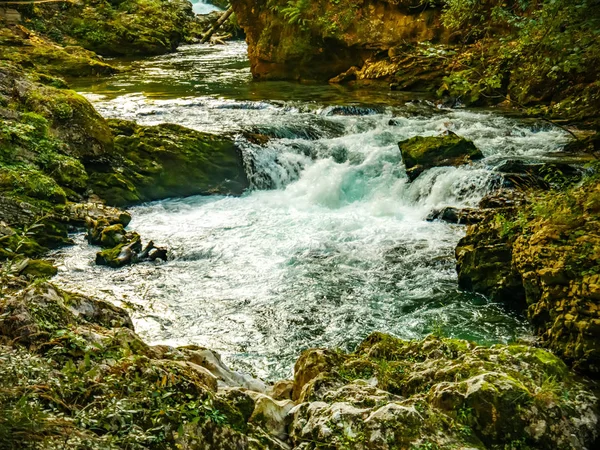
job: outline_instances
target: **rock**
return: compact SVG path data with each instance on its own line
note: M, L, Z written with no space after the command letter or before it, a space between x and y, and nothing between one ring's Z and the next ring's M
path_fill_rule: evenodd
M117 241L117 236L121 240L115 247L109 248L97 253L95 262L99 265L103 265L115 268L120 268L132 264L148 261L154 261L158 259L165 261L168 259L168 249L160 247L156 247L151 240L144 248L142 245L140 235L134 232L126 233L114 233L112 237L104 233L105 228L101 238L101 243L111 244ZM118 225L114 227L122 227ZM103 242L102 237L105 237ZM122 228L117 229L122 230Z
M267 389L266 394L276 400L291 400L293 391L294 384L293 380L283 380L277 382L271 386Z
M188 360L208 369L219 381L222 386L231 387L242 387L256 392L263 393L266 391L266 385L261 381L244 374L232 371L222 362L220 355L208 349L194 346L189 346L178 349L183 352Z
M125 241L126 237L126 233L124 229L123 225L119 224L108 226L102 229L100 236L100 245L105 248L112 248L117 246Z
M0 68L0 93L8 96L13 102L22 105L23 110L30 112L21 116L19 120L27 122L36 128L37 138L48 136L57 138L63 142L64 148L52 148L53 152L60 154L61 158L70 157L80 160L91 155L98 156L112 150L113 144L112 134L105 119L100 116L86 99L72 91L42 85L31 81L19 70L9 66ZM38 154L27 154L29 158ZM26 146L26 142L22 140L21 145Z
M446 207L441 209L432 211L427 217L427 221L433 221L437 220L454 224L465 224L469 225L480 222L486 217L486 213L474 208L464 208Z
M92 2L88 1L65 4L60 8L56 8L51 5L40 4L34 11L28 10L29 16L51 30L63 40L75 43L87 49L104 56L158 55L175 51L179 44L183 42L195 18L190 2L178 0L158 0L151 2L136 0L117 0L108 2Z
M480 150L471 142L452 133L451 134L434 137L426 137L418 136L399 143L399 146L409 179L413 181L423 172L433 167L448 166L457 166L477 160L482 159L483 155Z
M191 130L177 125L167 124L152 127L137 125L128 121L111 120L110 124L115 134L115 153L112 158L89 159L86 166L91 174L90 182L93 192L106 200L107 204L121 206L171 197L214 194L229 195L240 195L249 185L244 168L241 152L236 146L233 140Z
M451 36L440 24L441 9L437 7L422 6L418 1L370 0L360 3L344 0L337 2L322 0L290 6L286 0L267 1L233 0L232 4L239 24L244 29L248 43L252 74L257 80L289 79L328 80L354 66L361 68L366 61L402 44L426 41L437 42L448 42ZM290 20L290 14L294 15L295 20Z
M597 306L597 285L600 244L596 231L599 211L594 199L600 198L600 186L591 178L571 187L565 192L553 191L551 195L531 194L529 199L521 195L510 197L504 193L484 200L483 205L497 207L481 222L468 228L467 234L459 243L456 250L459 285L463 289L476 291L520 310L526 310L527 316L543 344L565 360L577 371L596 378L600 372L600 350L597 345L600 335L600 330L596 325L600 320L600 310Z
M122 448L133 443L141 448L151 447L158 439L168 447L195 449L266 449L290 450L289 446L274 435L285 436L291 401L276 401L256 392L247 393L247 387L223 388L223 379L235 385L236 381L264 390L264 385L229 370L210 351L147 346L134 332L131 320L125 311L110 304L77 294L65 292L48 283L27 286L22 279L3 275L0 285L0 334L12 347L0 345L0 374L2 407L10 414L17 414L25 394L32 411L46 411L40 420L34 413L30 419L36 427L44 425L45 443L57 448L70 447L83 438L89 448L105 448L106 439L111 439L111 447ZM35 433L9 433L2 442L12 448L26 448L38 440ZM115 424L114 417L127 417L128 423L137 430L135 435ZM102 428L99 434L87 428L88 419ZM196 362L201 362L211 367L212 371ZM16 429L14 425L8 425L8 431Z
M58 271L50 262L42 260L27 260L27 265L19 272L23 275L25 275L33 279L45 279L50 278L56 275Z
M503 173L504 186L510 188L516 188L521 190L534 189L562 188L580 181L583 174L581 170L568 164L556 163L547 163L539 164L529 163L519 160L507 160L494 170Z
M1 334L23 345L34 346L43 345L51 334L60 329L66 329L71 326L82 325L86 326L95 325L106 327L126 327L133 328L131 320L125 311L113 305L84 296L67 293L48 283L42 283L28 288L0 303L0 330Z
M253 399L255 403L253 411L249 421L260 426L271 435L281 440L286 440L288 436L287 427L292 418L288 415L295 405L291 400L276 400L264 394L249 391L249 394Z
M532 448L546 449L561 448L589 448L598 437L599 405L591 384L571 374L563 362L549 352L521 345L499 345L484 347L464 341L431 337L421 341L404 341L379 333L374 333L365 340L355 352L347 355L340 354L323 365L323 354L312 350L307 351L311 356L303 357L302 373L318 374L311 380L322 380L309 399L292 410L293 419L290 429L290 439L294 447L311 449L318 448L315 443L333 448L371 449L414 448L420 445L436 448L507 448L518 442L525 442ZM577 411L574 416L566 411Z
M521 277L512 262L512 243L507 236L501 236L502 231L496 226L492 228L489 222L497 216L492 215L491 219L481 221L477 224L467 229L467 235L459 241L455 251L457 263L458 284L461 289L478 292L488 297L494 301L503 301L512 308L523 312L526 308L526 294L522 285ZM510 217L505 220L511 221ZM483 226L484 222L488 226Z
M301 399L304 389L308 383L324 372L328 372L331 367L339 360L339 356L333 351L321 349L313 349L303 353L297 361L294 368L294 382L292 394L292 400L295 401Z
M131 233L129 240L122 243L113 248L107 249L97 253L95 262L99 265L105 265L114 268L118 268L137 262L137 256L143 250L140 236L136 233Z
M0 27L0 58L4 61L10 61L20 66L28 69L32 68L37 72L40 80L55 84L65 84L58 79L53 79L48 76L71 77L80 77L102 75L109 75L119 72L116 68L101 59L94 53L81 47L73 46L63 47L42 36L29 30L22 25L12 27Z
M78 226L88 226L95 221L103 221L107 226L121 224L124 228L131 222L131 216L128 212L112 207L107 206L100 203L86 202L88 203L70 203L61 211L65 216L64 220Z

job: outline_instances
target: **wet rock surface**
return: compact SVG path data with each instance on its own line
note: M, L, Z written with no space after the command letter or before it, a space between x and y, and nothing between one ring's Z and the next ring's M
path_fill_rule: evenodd
M427 170L434 167L451 166L457 166L481 159L483 158L483 154L475 146L472 142L453 133L436 137L426 137L418 136L399 143L399 146L409 179L413 181L422 173Z
M110 205L121 206L171 197L210 194L239 195L249 186L240 151L231 139L194 131L177 125L165 124L153 127L137 125L132 122L113 120L109 122L115 137L115 152L108 158L89 159L87 165L93 173L90 179L90 188Z
M600 372L600 352L598 347L600 315L597 291L599 243L595 231L598 221L598 184L593 178L580 186L572 187L563 192L553 191L546 194L534 194L517 209L514 205L498 208L479 223L470 227L456 249L459 284L464 289L476 291L519 309L526 309L528 317L545 345L566 360L578 371L597 377ZM489 199L483 203L494 206L502 203L500 199Z

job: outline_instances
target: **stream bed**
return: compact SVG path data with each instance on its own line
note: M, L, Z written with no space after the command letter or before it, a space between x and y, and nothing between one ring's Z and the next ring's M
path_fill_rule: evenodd
M213 196L166 200L132 208L133 220L129 228L138 231L144 238L169 247L172 259L165 263L146 263L118 270L93 265L97 248L88 246L82 234L73 236L78 245L55 252L59 268L58 282L65 287L115 302L130 309L138 333L149 343L175 345L196 344L219 351L230 366L269 379L288 377L301 350L311 347L339 347L349 351L373 330L384 331L403 338L420 338L432 332L490 343L530 337L531 332L523 317L476 294L458 290L453 249L465 232L465 227L425 220L432 210L445 206L473 206L498 183L495 168L508 158L543 160L563 146L567 138L562 131L543 124L524 122L485 110L441 109L417 95L374 88L368 90L339 86L252 81L244 43L232 43L221 47L187 46L174 54L137 61L122 61L135 69L104 80L79 80L71 85L90 99L104 116L134 120L144 124L175 123L206 132L234 135L243 153L252 189L239 198ZM409 184L396 143L416 135L434 136L448 129L475 142L486 158L468 167L431 169ZM265 148L246 140L244 132L264 134L271 138Z

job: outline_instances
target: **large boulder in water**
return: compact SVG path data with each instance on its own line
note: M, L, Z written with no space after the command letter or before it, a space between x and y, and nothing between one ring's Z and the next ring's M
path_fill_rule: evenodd
M109 158L89 159L86 165L90 174L90 188L110 205L121 206L173 197L214 194L239 195L249 186L244 167L241 152L232 139L199 132L176 125L143 126L123 120L112 120L108 122L115 136L115 153Z
M399 145L403 160L405 164L408 177L412 181L418 177L421 173L433 167L450 166L458 166L476 160L483 158L483 154L472 142L453 133L435 137L425 137L419 136L400 142Z

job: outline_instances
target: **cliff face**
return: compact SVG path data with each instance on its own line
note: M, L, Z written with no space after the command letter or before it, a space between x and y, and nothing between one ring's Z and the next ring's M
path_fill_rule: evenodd
M441 9L424 6L417 0L361 0L357 1L343 0L332 1L328 0L289 2L285 0L232 0L232 5L236 13L239 24L246 33L253 76L257 79L290 79L327 80L354 66L362 66L368 59L380 54L385 54L395 47L405 44L427 41L436 42L448 42L449 34L440 23Z
M600 374L600 308L598 302L600 298L600 240L597 235L600 206L600 185L597 178L592 178L581 185L563 192L553 191L535 196L529 205L522 205L518 208L499 208L484 221L469 228L466 237L462 239L457 248L459 285L465 289L479 292L520 309L525 308L529 319L544 345L573 366L575 370L595 378Z

